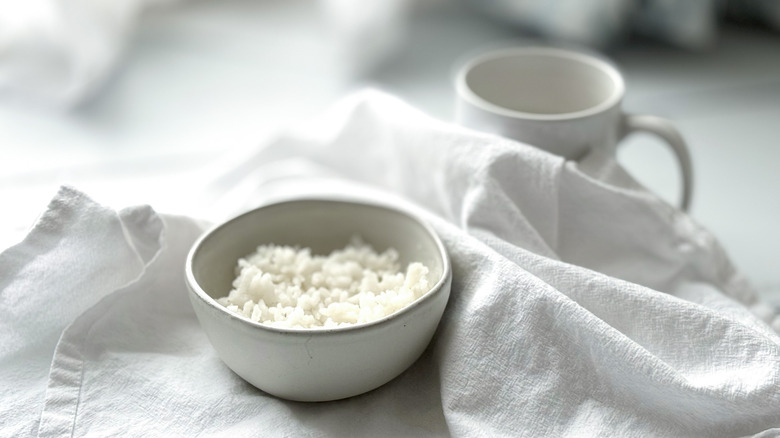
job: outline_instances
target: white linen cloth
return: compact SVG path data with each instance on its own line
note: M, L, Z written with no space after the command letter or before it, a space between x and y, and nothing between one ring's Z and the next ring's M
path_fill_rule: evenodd
M107 2L99 0L30 0L21 2L13 0L0 0L0 92L24 96L62 106L72 106L89 97L98 90L118 60L140 12L148 3L161 0L131 0L116 2Z
M282 401L251 387L222 364L201 330L188 301L183 274L184 256L205 225L192 218L161 215L146 205L113 212L72 188L62 188L22 242L0 254L0 359L2 436L358 436L763 436L780 436L780 321L773 309L760 303L711 234L683 214L636 184L614 163L603 163L599 178L585 174L576 165L529 146L435 121L389 96L368 90L344 101L320 119L253 152L203 190L203 208L228 215L282 198L308 194L378 198L423 215L441 235L453 260L452 298L432 345L407 372L375 391L342 401L309 404Z

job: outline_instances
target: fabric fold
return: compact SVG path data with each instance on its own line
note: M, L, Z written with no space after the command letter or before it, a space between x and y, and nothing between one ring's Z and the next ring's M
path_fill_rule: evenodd
M2 309L11 316L2 327L20 333L19 340L3 339L0 362L4 380L22 375L18 359L33 361L38 370L50 367L48 384L39 374L24 382L29 391L15 390L0 413L11 419L10 432L38 431L40 436L84 435L221 436L511 436L768 436L780 426L780 336L768 325L778 321L775 308L767 311L711 233L628 178L601 179L531 146L437 122L389 95L370 90L348 98L321 118L244 156L206 189L203 208L226 217L260 205L301 196L378 201L416 212L432 225L444 241L453 262L453 292L435 339L420 359L401 376L372 392L342 401L314 404L287 402L267 395L244 382L221 362L199 326L187 299L183 268L187 252L204 225L193 218L160 215L147 206L113 212L72 189L63 189L24 242L0 255ZM20 406L39 409L47 392L39 426L16 412ZM40 291L28 299L26 290Z
M10 383L8 398L14 401L0 405L0 414L13 428L10 435L31 435L36 428L50 363L57 341L65 327L82 312L116 289L138 277L143 272L143 259L135 249L139 246L152 250L159 242L159 228L143 206L136 214L138 219L144 217L151 220L146 228L133 227L129 235L121 218L117 213L92 201L84 194L70 187L62 187L58 192L22 242L0 253L0 330L6 334L0 341L0 371ZM127 240L130 235L135 245Z

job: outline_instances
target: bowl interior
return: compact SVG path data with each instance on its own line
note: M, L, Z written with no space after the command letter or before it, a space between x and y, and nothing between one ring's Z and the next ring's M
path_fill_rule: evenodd
M203 291L213 299L226 296L232 288L237 260L255 251L258 246L264 244L290 245L311 248L313 254L325 255L336 249L345 247L352 236L358 235L380 253L391 246L398 251L402 270L411 262L419 261L429 267L429 283L432 287L441 279L445 266L442 251L431 231L417 220L401 212L384 207L350 202L323 200L298 200L262 207L239 216L212 230L197 245L191 257L191 266L193 277Z

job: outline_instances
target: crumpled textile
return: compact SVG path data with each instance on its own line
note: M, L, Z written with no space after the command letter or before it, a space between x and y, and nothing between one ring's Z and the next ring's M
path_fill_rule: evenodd
M596 178L582 172L577 165L524 144L435 121L389 96L371 90L348 98L319 119L243 157L203 189L203 203L226 217L249 208L305 194L371 199L408 209L429 221L445 242L453 263L453 293L436 336L420 360L395 380L367 394L331 403L295 403L273 398L247 384L222 364L200 328L188 302L183 273L185 254L206 225L196 219L159 214L146 205L117 211L102 207L74 188L62 188L22 242L0 254L0 322L5 336L0 340L1 436L80 436L538 436L705 437L774 436L780 433L780 323L775 310L763 305L708 231L631 180L615 163L605 163L606 177Z
M116 65L131 34L138 16L147 4L164 0L130 0L118 2L107 2L99 0L32 0L21 2L10 0L0 0L3 12L0 16L0 92L66 107L73 106L95 94Z

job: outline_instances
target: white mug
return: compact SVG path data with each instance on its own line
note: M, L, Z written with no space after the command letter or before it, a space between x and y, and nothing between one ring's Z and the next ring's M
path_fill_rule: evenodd
M680 206L684 211L689 208L692 189L692 173L690 155L682 138L671 122L656 116L624 114L621 107L625 89L623 77L616 68L601 59L578 52L554 48L525 47L499 50L483 54L466 63L460 70L456 78L457 103L456 108L456 121L465 126L515 139L572 160L581 160L588 155L601 154L616 155L619 142L632 131L644 131L658 135L667 142L679 160L683 186Z

